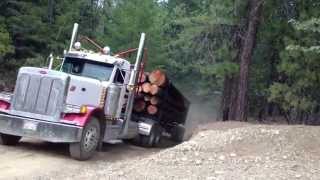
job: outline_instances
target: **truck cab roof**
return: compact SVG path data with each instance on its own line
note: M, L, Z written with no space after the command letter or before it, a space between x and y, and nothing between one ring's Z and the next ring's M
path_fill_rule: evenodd
M77 51L73 50L66 53L65 57L77 58L82 59L86 59L86 60L98 62L103 63L116 65L120 67L121 69L126 70L130 70L131 66L130 62L124 59L109 55L108 55L101 53L90 52L82 51Z

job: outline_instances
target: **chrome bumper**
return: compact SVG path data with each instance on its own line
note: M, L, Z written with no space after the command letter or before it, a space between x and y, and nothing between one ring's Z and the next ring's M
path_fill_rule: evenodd
M82 127L53 122L38 120L29 118L5 114L0 114L0 133L18 136L33 138L42 140L50 142L64 142L66 143L79 142L81 138L82 132Z

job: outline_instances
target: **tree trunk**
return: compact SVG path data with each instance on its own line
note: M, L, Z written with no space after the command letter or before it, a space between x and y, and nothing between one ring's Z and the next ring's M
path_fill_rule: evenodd
M233 82L229 81L232 79L228 77L225 77L224 82L223 92L221 101L220 112L220 119L221 117L222 121L226 121L229 120L230 105L231 99L231 83Z
M222 118L223 121L231 120L235 120L235 113L236 115L235 108L237 100L237 96L238 92L237 91L238 79L239 78L234 75L231 77L225 77L224 83L224 87L221 105L221 109L220 111Z
M247 119L247 109L248 99L247 95L248 89L248 84L249 68L252 57L253 51L255 46L257 35L257 31L259 26L259 22L261 17L261 13L263 5L263 0L249 0L249 5L250 11L248 19L248 26L243 45L240 57L240 69L239 80L238 95L236 107L236 120L241 121L246 121Z
M231 120L235 120L235 108L237 100L238 92L238 80L239 78L238 73L234 74L225 76L224 81L223 92L221 102L220 110L220 114L219 118L220 118L224 121ZM241 32L241 27L239 26L234 29L232 40L234 49L238 50L237 55L232 61L233 61L233 63L239 64L241 43L242 43L241 38L242 37Z

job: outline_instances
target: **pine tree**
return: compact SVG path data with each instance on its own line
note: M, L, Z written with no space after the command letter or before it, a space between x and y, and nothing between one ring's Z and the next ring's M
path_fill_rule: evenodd
M7 30L6 26L4 22L4 18L2 17L0 17L0 58L1 58L7 54L7 53L12 52L13 48L11 42L12 44L10 37L10 36Z
M283 73L283 82L276 83L270 87L271 93L270 100L279 103L284 110L288 121L294 123L308 123L312 121L311 123L319 123L318 119L312 119L311 116L317 114L319 110L320 97L317 91L320 87L320 67L319 63L320 45L319 46L320 39L318 38L320 34L320 18L312 18L312 19L299 22L292 20L291 22L297 31L295 36L300 38L295 40L288 39L288 45L285 51L282 52L281 57L282 60L278 68L281 73ZM301 38L302 33L304 37Z
M192 6L188 3L178 3L178 6L172 8L169 18L173 20L167 23L165 32L170 40L168 44L168 58L173 59L169 61L170 69L175 79L179 79L186 88L189 87L190 93L206 98L214 95L217 90L221 90L223 80L225 76L231 76L238 71L238 66L235 62L239 50L234 46L238 32L242 19L242 10L245 4L241 1L227 0L228 1L216 0L209 0L207 1L191 1L197 4Z
M147 35L147 45L149 58L148 65L149 68L159 67L166 63L161 61L166 59L163 58L163 40L162 31L161 27L163 23L165 11L159 4L154 1L146 0L124 0L122 1L118 1L116 5L110 8L111 12L105 24L104 34L99 38L108 45L111 46L113 52L115 53L119 51L126 50L130 48L136 48L138 45L138 41L140 37L140 33L145 32Z

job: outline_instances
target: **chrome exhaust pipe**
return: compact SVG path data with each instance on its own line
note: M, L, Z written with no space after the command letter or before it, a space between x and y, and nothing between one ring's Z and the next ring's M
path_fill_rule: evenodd
M128 138L132 138L136 136L138 132L133 133L135 134L130 134L129 131L129 124L131 123L131 119L133 106L135 94L135 88L138 82L138 75L141 69L141 63L143 58L143 54L145 42L146 33L142 33L141 36L138 50L135 65L133 71L132 69L130 80L128 86L129 94L127 103L126 108L124 121L121 132L119 136L122 138L126 139Z
M144 48L146 34L144 33L142 33L141 36L139 46L135 63L134 69L132 71L130 79L129 84L128 84L131 90L133 90L132 88L136 86L138 79L138 75L140 71L142 59Z
M48 69L51 70L52 70L54 58L52 52L49 56L49 62Z
M70 44L69 51L71 51L76 39L78 33L78 29L79 25L78 23L75 23L74 26L71 39Z

